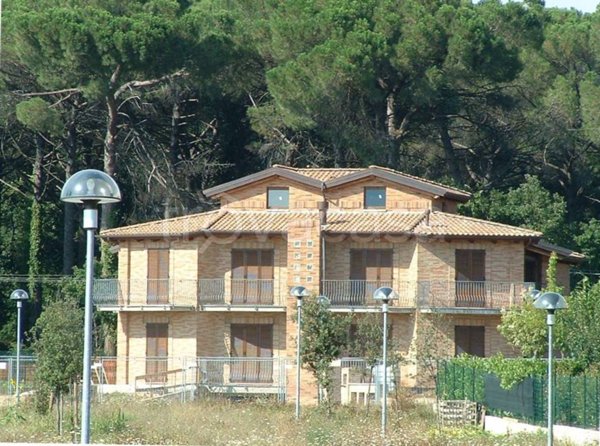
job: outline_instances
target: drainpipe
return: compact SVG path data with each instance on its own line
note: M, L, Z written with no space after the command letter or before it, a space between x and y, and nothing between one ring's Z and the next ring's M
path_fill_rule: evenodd
M328 202L325 200L318 203L319 215L320 229L321 249L320 268L319 295L323 295L323 281L325 278L325 269L326 253L324 233L324 228L327 223L327 216Z

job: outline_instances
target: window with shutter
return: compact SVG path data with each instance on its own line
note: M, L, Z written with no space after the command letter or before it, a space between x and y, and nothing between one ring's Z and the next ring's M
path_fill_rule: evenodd
M146 326L146 381L155 383L160 382L165 382L167 378L168 344L168 323L148 323Z
M148 249L147 294L147 304L165 304L169 302L169 249Z
M233 357L230 369L231 376L230 377L231 382L260 383L268 383L272 382L273 376L272 362L268 358L273 358L273 325L269 324L231 324L231 356Z
M461 307L485 307L486 303L485 294L485 250L471 249L455 249L455 292L456 298L455 305Z
M374 291L380 286L392 286L393 256L393 250L389 249L352 249L350 252L350 262L351 296L349 296L350 304L355 304L364 305L366 299L370 299Z
M269 305L273 303L273 285L274 263L274 254L273 250L263 250L235 249L231 251L232 261L232 303L237 304L258 304Z

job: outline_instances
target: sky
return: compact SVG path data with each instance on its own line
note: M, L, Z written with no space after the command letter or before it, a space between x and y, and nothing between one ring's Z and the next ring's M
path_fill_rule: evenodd
M600 3L599 0L545 0L546 7L574 8L579 10L583 12L594 12L598 3Z

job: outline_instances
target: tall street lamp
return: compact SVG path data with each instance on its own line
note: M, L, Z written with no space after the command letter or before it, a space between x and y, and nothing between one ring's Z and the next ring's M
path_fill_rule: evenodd
M567 303L562 295L554 292L549 292L541 293L535 290L530 294L535 298L534 307L538 309L547 310L548 342L548 369L547 373L548 377L548 389L547 394L548 408L547 412L548 416L547 441L547 446L552 446L553 442L553 425L554 421L553 414L553 339L553 326L555 322L555 311L561 309L567 308Z
M89 444L90 438L91 357L92 349L92 295L94 271L94 242L95 232L98 227L98 205L103 204L120 202L121 194L117 183L106 173L92 169L86 169L78 172L71 176L65 183L61 193L61 201L69 203L83 203L83 228L86 232L86 275L85 298L84 327L83 381L81 419L81 444Z
M387 391L388 393L387 384L387 325L388 303L392 300L397 299L397 295L393 289L389 287L379 287L373 294L373 298L382 302L383 324L383 385L382 408L382 415L381 424L382 436L385 436L386 432L387 414Z
M18 406L20 397L20 358L21 336L21 316L22 308L23 304L29 297L27 292L21 289L16 289L10 294L10 299L16 301L17 307L17 339L16 372L16 400Z
M290 290L290 294L297 299L297 350L296 361L297 365L296 382L296 392L295 415L296 419L298 420L300 416L300 393L301 371L301 360L300 356L301 352L301 328L302 306L302 299L309 296L310 292L303 286L295 286Z

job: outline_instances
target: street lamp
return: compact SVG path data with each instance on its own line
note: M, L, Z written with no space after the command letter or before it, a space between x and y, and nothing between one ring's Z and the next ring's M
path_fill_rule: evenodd
M24 300L25 302L29 297L27 292L21 289L16 289L10 294L10 299L16 301L17 307L17 345L16 378L16 400L18 406L20 397L20 358L21 336L21 313Z
M548 404L548 422L547 445L552 446L553 442L553 368L552 364L553 356L553 339L552 335L553 331L553 326L555 322L555 311L561 309L567 308L567 303L562 295L554 292L549 292L541 293L535 289L531 294L535 298L534 307L538 309L547 310L548 342L548 394L547 398Z
M297 363L296 386L296 395L295 416L298 421L300 415L300 392L301 370L301 360L300 356L301 350L301 326L302 304L302 299L309 296L310 292L303 286L294 286L290 291L291 296L296 297L297 301L297 357L296 359Z
M95 232L98 227L98 205L103 204L120 202L121 194L117 183L107 174L98 170L88 169L77 172L68 179L63 186L60 199L64 202L71 203L83 203L83 228L86 232L86 275L85 298L84 330L83 378L81 423L81 444L89 444L90 430L91 364L92 336L92 295L94 271L94 242Z
M392 300L397 299L397 295L393 289L389 287L379 287L373 294L373 298L382 302L383 324L383 386L382 409L382 418L381 422L382 436L385 436L387 419L387 342L387 323L388 303Z

